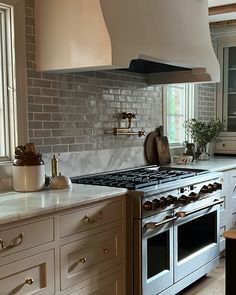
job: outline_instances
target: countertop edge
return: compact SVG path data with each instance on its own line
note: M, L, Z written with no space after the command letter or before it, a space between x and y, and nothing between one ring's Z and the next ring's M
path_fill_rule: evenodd
M124 195L127 193L127 189L121 188L116 188L97 186L73 184L72 190L44 190L46 191L27 193L9 192L5 194L0 194L0 225L45 215L46 214L52 214L60 211L90 204L101 201L106 201L110 199ZM83 192L79 192L82 187ZM9 195L10 200L6 199Z

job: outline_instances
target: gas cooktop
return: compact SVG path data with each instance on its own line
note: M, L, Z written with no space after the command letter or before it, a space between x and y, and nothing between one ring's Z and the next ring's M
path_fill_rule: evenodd
M167 167L147 166L144 167L136 168L107 173L98 174L79 177L71 177L72 183L88 184L97 185L126 188L132 190L138 189L155 185L169 182L186 178L192 177L210 172L206 170L196 169L191 169L179 168Z

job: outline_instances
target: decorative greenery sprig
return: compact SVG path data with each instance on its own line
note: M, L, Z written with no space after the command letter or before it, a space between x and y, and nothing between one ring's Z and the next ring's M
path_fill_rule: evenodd
M215 141L220 132L224 131L224 124L219 120L214 120L206 122L197 121L196 119L191 119L186 121L184 126L186 130L186 133L191 136L192 140L202 146L206 145L209 142Z

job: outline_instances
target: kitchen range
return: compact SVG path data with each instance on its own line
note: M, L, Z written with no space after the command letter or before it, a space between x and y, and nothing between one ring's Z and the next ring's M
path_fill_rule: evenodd
M72 177L72 182L78 183L128 188L127 201L127 294L140 295L175 294L210 271L218 264L220 251L219 242L219 225L220 207L223 202L220 198L219 191L222 187L220 178L221 174L198 169L187 169L168 167L160 167L154 165L136 168L80 177Z

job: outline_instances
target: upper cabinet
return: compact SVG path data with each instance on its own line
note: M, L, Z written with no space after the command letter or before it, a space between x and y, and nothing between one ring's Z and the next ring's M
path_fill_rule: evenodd
M221 58L220 62L222 70L222 81L219 87L218 100L218 113L223 121L225 122L225 132L236 132L236 42L233 43L225 43L219 45L219 55Z
M216 106L217 112L217 118L225 122L225 131L221 135L221 141L216 143L216 153L227 154L236 154L236 89L236 29L234 26L230 27L224 27L218 28L214 31L216 39L217 45L217 51L218 59L220 64L221 72L221 82L217 86L217 102Z

